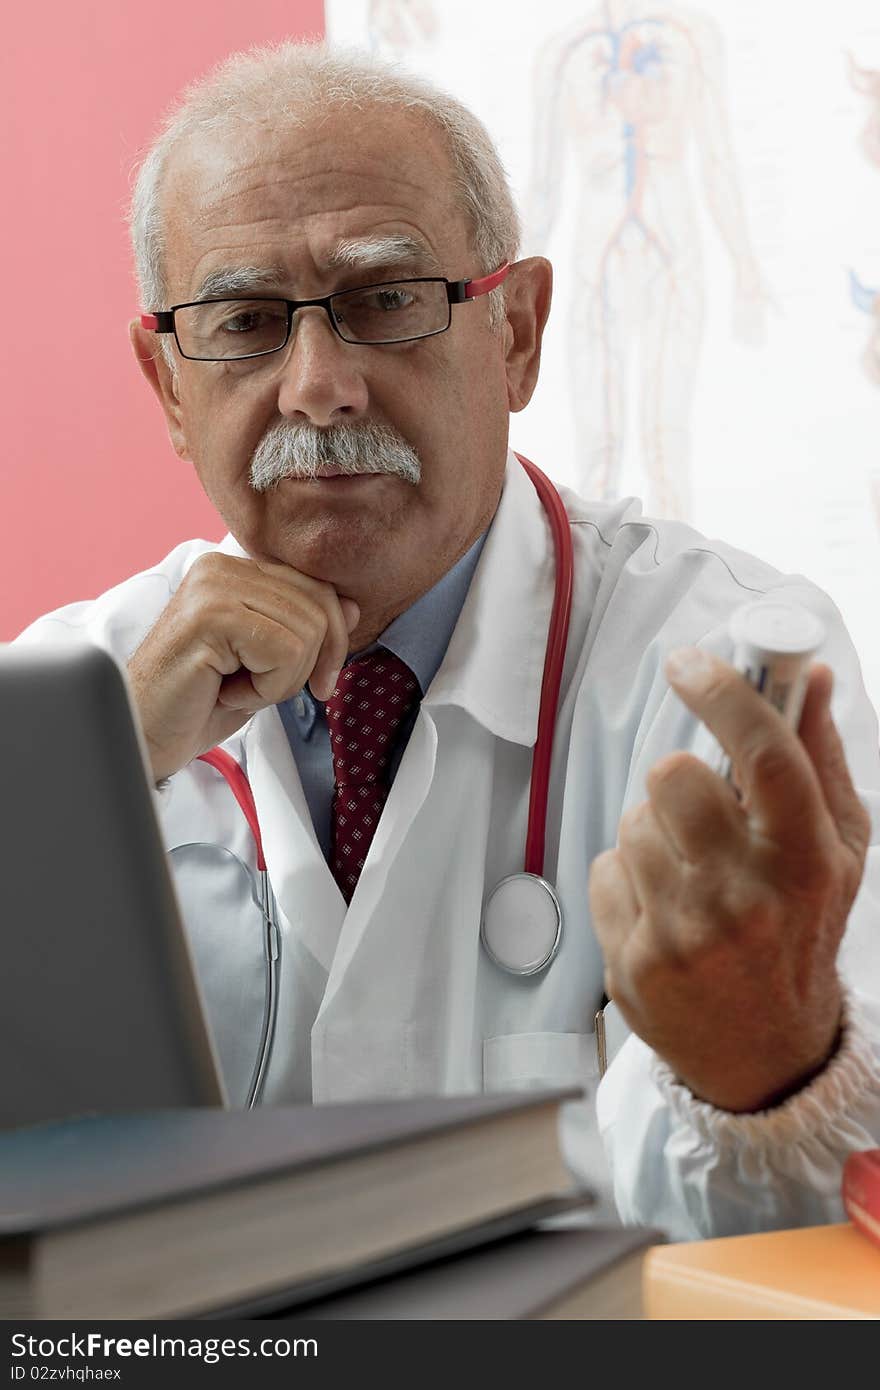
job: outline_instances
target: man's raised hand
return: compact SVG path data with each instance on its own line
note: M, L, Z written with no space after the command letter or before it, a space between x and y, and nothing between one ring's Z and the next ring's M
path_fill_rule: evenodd
M598 856L590 871L590 904L606 963L606 988L632 1027L700 1098L732 1111L753 1111L775 1103L807 1081L832 1054L839 1029L841 998L835 958L861 880L871 822L852 785L841 741L830 714L832 676L827 666L812 667L798 733L730 665L693 647L671 655L666 670L673 688L731 756L742 795L695 756L680 751L661 759L647 776L648 799L622 816L617 847Z

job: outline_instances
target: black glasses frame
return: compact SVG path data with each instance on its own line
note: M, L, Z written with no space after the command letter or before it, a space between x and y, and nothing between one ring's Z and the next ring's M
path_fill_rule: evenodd
M415 341L445 332L451 326L452 305L467 302L489 292L503 282L510 270L510 264L506 262L498 270L483 278L451 281L442 277L415 277L355 287L334 292L326 296L304 300L291 300L281 296L255 295L242 296L226 295L207 300L191 301L171 306L168 310L139 315L142 327L157 333L173 333L180 355L188 361L242 361L273 354L284 349L289 342L295 311L305 307L318 307L324 309L337 336L349 345L364 346L383 346ZM179 310L211 303L235 302L240 298L241 302L253 303L268 302L286 305L287 327L283 342L277 347L232 358L192 357L183 351L176 329L175 316ZM445 286L448 306L447 322L443 326L410 338L366 341L346 337L335 314L333 302L348 295L361 294L368 290L389 289L412 283L437 283Z

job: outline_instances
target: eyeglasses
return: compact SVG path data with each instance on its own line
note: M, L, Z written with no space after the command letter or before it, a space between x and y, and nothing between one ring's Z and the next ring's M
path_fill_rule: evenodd
M411 341L443 333L450 327L452 306L488 293L502 283L511 269L508 262L485 278L450 281L436 276L388 282L340 291L321 298L302 300L264 297L206 300L174 305L168 310L139 316L142 327L157 333L173 333L182 357L202 361L227 361L258 357L282 350L288 342L295 312L304 307L324 308L335 332L344 342L362 345L386 345Z

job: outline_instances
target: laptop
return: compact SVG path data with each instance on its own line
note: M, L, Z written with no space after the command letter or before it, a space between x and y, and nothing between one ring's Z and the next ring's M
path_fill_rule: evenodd
M223 1105L223 1087L157 821L144 746L122 669L110 655L93 644L0 645L0 918L2 922L0 986L0 1129L87 1113Z

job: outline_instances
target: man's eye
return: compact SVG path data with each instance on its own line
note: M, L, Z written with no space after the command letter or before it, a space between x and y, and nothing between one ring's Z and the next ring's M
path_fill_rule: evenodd
M223 331L237 334L241 334L256 331L265 326L272 320L272 316L264 312L253 310L248 310L234 315L224 321L221 326Z
M373 291L365 299L365 307L373 308L384 311L390 311L402 309L409 307L414 303L414 294L410 289L397 287Z

